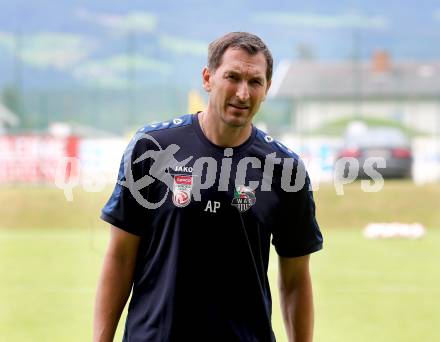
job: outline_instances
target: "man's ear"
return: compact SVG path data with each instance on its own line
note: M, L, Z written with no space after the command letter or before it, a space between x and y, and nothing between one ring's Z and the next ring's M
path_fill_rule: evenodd
M271 86L272 81L270 81L272 80L268 81L266 91L266 95L267 95L269 90Z
M265 95L263 99L263 101L265 100L270 88L271 84L271 79L269 82L268 80L267 87L265 93Z
M202 72L202 76L203 86L205 90L205 91L210 92L211 90L210 78L211 78L210 72L208 68L209 67L204 67Z

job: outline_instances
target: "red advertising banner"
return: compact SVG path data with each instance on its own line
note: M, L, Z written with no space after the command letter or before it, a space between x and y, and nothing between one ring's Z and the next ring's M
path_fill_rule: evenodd
M77 157L79 139L74 136L63 138L41 135L24 135L22 136L0 136L0 184L17 182L24 183L43 183L54 182L55 174L60 161L65 157ZM66 177L73 175L78 170L66 170Z

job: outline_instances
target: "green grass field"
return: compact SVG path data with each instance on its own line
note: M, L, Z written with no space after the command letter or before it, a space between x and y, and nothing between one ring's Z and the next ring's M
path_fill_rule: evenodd
M312 269L315 291L315 342L344 341L440 341L440 331L436 325L440 320L440 209L440 185L416 187L406 182L387 182L382 192L369 194L361 192L359 183L348 186L345 196L337 196L331 186L322 186L316 194L319 220L325 237L325 249L312 257ZM97 218L99 210L109 193L87 193L75 190L75 202L66 202L60 190L50 188L0 187L0 294L0 341L90 341L94 293L107 238L107 227ZM365 240L360 232L365 224L372 221L422 222L428 229L426 236L419 240ZM276 286L277 262L273 253L269 271L272 286L274 328L279 341L285 341L279 310ZM119 328L117 341L122 336Z

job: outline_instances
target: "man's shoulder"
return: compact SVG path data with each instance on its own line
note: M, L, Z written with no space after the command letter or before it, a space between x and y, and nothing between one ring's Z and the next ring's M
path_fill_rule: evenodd
M182 136L182 137L186 136L187 129L191 127L193 120L193 114L185 114L172 119L160 122L156 122L148 124L138 129L130 141L125 151L125 154L130 155L133 153L139 153L151 148L160 150L165 146L169 145L175 141L177 137Z
M275 139L270 135L263 131L257 128L256 136L256 140L260 148L264 150L264 154L269 154L275 152L277 156L284 158L291 158L299 161L300 159L299 155L279 141Z
M172 119L160 122L154 122L146 125L138 129L136 133L140 134L144 133L145 134L165 133L169 133L171 134L175 133L173 129L176 128L186 127L191 126L194 114L185 114L180 116L179 116Z

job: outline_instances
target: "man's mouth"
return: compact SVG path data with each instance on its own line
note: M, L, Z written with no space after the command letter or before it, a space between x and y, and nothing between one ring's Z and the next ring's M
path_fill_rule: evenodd
M234 104L231 103L228 105L234 108L244 110L249 109L249 106L246 105Z

